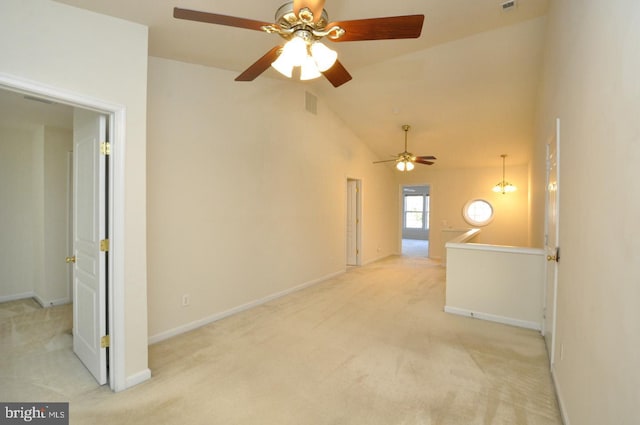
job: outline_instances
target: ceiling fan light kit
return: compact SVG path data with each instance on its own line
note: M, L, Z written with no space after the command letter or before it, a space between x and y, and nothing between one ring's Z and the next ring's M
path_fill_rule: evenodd
M492 190L493 192L500 193L504 194L513 192L517 190L516 186L513 185L505 180L505 158L507 157L506 153L501 155L502 161L502 180L495 185Z
M420 36L425 15L413 15L355 20L328 23L328 13L324 9L325 0L295 0L282 5L276 12L275 23L271 24L249 19L179 8L174 8L174 18L254 30L277 34L287 40L284 46L278 46L273 48L236 78L235 81L252 81L271 66L287 78L293 78L295 68L299 68L300 80L310 80L324 75L335 88L353 79L337 58L338 54L319 41L324 38L334 42L372 40L416 38Z
M414 169L414 163L409 160L398 160L396 164L396 168L400 171L410 171Z
M405 133L405 138L404 151L396 155L396 159L378 161L374 161L374 164L378 163L391 162L396 162L396 169L402 172L407 171L412 171L415 167L416 163L427 165L432 165L435 163L433 161L437 159L435 156L415 156L407 150L407 134L411 126L405 124L401 127Z
M320 77L322 72L326 71L332 67L337 59L337 53L327 47L319 41L315 40L310 32L305 30L299 30L291 35L291 39L285 44L279 56L271 65L275 69L283 75L289 78L292 78L294 67L300 67L301 71L300 80L308 80Z

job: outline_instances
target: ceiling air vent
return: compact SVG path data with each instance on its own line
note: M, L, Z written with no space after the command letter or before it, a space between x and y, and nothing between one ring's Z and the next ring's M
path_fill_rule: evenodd
M510 0L505 2L504 1L501 5L501 8L503 12L510 11L516 8L516 0Z

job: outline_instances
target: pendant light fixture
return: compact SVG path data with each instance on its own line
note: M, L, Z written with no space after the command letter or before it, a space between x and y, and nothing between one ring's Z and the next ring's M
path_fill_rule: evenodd
M493 188L493 192L505 194L508 192L513 192L517 190L516 186L513 185L505 180L505 159L507 156L506 154L502 154L502 181L498 182Z

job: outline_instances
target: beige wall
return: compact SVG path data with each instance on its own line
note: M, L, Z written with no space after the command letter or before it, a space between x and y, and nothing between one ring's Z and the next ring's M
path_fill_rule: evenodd
M557 337L554 372L568 425L638 424L638 402L640 398L640 369L637 362L640 349L640 241L637 234L637 220L640 215L640 182L637 169L640 162L640 56L637 49L640 36L640 3L632 0L616 0L605 2L594 0L564 0L550 2L549 30L540 114L536 164L543 164L545 143L557 116L561 119L560 224L561 259L559 263ZM538 166L534 173L537 186L534 212L535 228L541 229L544 218L542 189L538 186L544 183L544 166Z
M409 173L396 173L401 185L428 184L431 188L430 251L429 255L433 258L442 258L444 254L443 248L445 242L442 230L449 227L456 228L468 228L473 227L466 223L462 215L462 208L469 199L481 198L489 201L494 206L494 220L484 228L474 241L478 243L529 247L528 222L528 165L511 165L507 162L505 179L519 188L516 192L505 194L491 192L493 186L502 179L502 167L455 169L440 169L435 165L428 167L419 165ZM501 164L499 155L495 161Z
M36 199L33 195L34 178L33 173L34 141L35 135L33 129L0 126L0 179L3 183L0 187L0 201L2 205L0 209L0 283L0 300L8 300L32 295L34 291L35 280L34 271L27 260L32 258L35 238L34 229L36 206Z
M44 263L43 290L40 296L44 305L65 303L71 301L71 296L69 275L70 267L64 261L65 257L72 254L68 246L69 232L69 198L71 194L69 190L69 160L68 153L73 150L73 134L69 130L45 127L44 132L44 242Z
M0 74L17 78L70 93L78 94L126 108L126 122L123 128L125 133L126 167L123 171L125 183L125 204L116 206L123 209L125 219L124 240L124 280L121 285L124 291L124 316L126 323L126 347L124 376L134 378L147 369L146 258L146 198L145 177L147 39L147 27L45 0L3 0L0 5Z
M305 111L305 85L263 78L249 84L234 82L235 73L151 57L149 64L148 235L149 247L149 333L153 342L213 318L223 312L346 270L346 178L362 179L363 237L362 257L365 263L397 252L397 186L390 171L372 165L374 157L319 97L317 116ZM190 307L181 307L183 294L190 294Z
M68 130L25 124L16 125L0 124L0 179L3 183L0 192L0 225L2 237L0 241L0 300L5 301L29 297L34 297L44 306L54 305L70 302L68 267L63 260L67 254L67 181L68 175L67 154L72 148L72 135Z

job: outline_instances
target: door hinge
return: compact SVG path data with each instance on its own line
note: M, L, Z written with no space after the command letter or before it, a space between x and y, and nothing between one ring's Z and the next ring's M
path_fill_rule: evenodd
M356 249L356 255L359 255L359 249Z
M104 239L100 241L100 251L103 252L108 252L110 247L110 244L109 239Z
M102 155L110 155L111 153L111 151L110 142L102 142L100 145L100 150Z
M110 347L110 335L104 335L106 336L102 336L100 342L101 348L106 348Z

